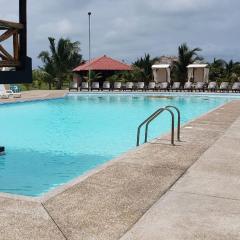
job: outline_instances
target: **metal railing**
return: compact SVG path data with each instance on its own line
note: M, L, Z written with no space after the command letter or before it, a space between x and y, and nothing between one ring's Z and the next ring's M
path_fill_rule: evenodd
M181 141L180 138L180 134L181 120L181 115L180 111L177 107L170 105L169 105L164 108L172 108L176 110L178 117L177 133L177 140L180 141Z
M178 123L177 136L177 140L180 141L180 129L181 115L179 110L177 107L169 105L163 108L160 108L152 114L144 121L139 125L137 132L137 146L141 145L140 144L140 139L141 129L145 124L145 144L148 140L148 132L149 124L155 119L162 113L165 111L169 112L171 116L172 121L171 122L171 144L174 145L174 140L175 122L175 116L172 110L169 109L171 108L175 109L178 115Z

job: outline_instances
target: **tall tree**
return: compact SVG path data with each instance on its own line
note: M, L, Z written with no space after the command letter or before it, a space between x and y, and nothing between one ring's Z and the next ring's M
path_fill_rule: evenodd
M147 82L151 81L153 77L152 66L158 59L159 58L151 58L150 54L145 54L145 56L138 59L133 64L133 65L141 70L142 76L142 80Z
M232 60L231 60L228 62L225 61L221 59L214 59L214 60L210 65L210 78L211 80L220 82L225 81L233 82L237 80L240 76L240 64L239 62L235 62Z
M237 80L237 79L239 72L239 67L240 63L238 62L234 62L233 60L229 60L231 61L225 63L225 78L229 81L233 81Z
M72 42L68 39L60 38L56 45L56 43L54 38L49 37L50 51L43 51L39 54L39 58L41 59L43 63L43 67L41 69L46 72L50 76L51 76L49 80L49 87L51 90L51 85L54 80L57 84L57 89L61 89L64 81L71 73L72 69L81 63L82 59L82 55L80 53L80 44L77 40L77 42Z
M34 69L32 73L33 75L33 84L34 86L39 88L40 89L43 82L44 84L44 82L48 84L49 89L51 90L51 80L52 76L51 76L46 72L40 69Z
M190 49L187 45L188 44L184 43L178 47L178 60L179 61L175 62L173 72L174 70L174 79L177 81L181 82L181 86L182 84L183 86L187 79L188 73L187 67L188 65L193 63L198 60L202 60L202 56L201 58L198 54L198 52L202 50L199 48Z
M212 82L213 81L221 82L221 81L223 78L225 73L225 69L226 63L223 59L218 59L214 58L214 61L210 64L208 65L210 65L210 69L209 78L210 78Z

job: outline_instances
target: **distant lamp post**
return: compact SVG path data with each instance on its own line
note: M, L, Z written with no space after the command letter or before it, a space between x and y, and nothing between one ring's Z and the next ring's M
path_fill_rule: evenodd
M91 60L91 12L88 12L89 22L89 64ZM89 81L89 88L91 85L91 74L90 65L89 67L89 71L88 73L89 77L88 75Z

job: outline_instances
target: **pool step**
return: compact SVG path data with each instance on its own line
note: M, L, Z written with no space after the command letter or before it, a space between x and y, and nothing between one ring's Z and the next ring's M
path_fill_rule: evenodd
M0 155L4 155L5 153L5 147L1 146L0 147Z

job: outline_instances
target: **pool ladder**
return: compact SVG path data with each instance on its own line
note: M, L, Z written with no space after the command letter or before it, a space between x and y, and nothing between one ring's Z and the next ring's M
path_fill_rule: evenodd
M170 106L167 106L160 108L152 114L144 121L139 125L137 132L137 144L135 145L139 146L140 144L140 136L142 127L145 125L145 139L144 143L147 143L148 139L148 132L149 124L155 119L162 113L166 111L170 113L171 117L171 144L174 145L174 140L175 122L175 117L174 112L170 109L175 109L177 113L178 117L177 137L177 140L180 141L180 127L181 115L180 111L177 107L169 105Z

